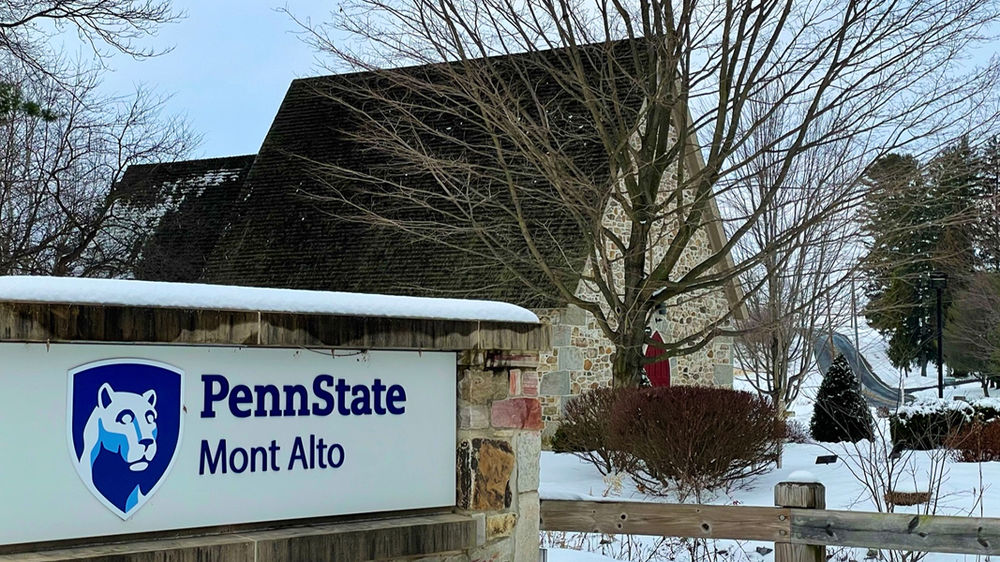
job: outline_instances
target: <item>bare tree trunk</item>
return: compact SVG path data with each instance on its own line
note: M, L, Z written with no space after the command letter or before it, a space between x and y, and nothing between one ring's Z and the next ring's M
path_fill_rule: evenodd
M616 346L612 365L613 375L613 385L616 387L635 387L640 386L642 379L641 371L643 362L643 355L640 347L638 352L634 346Z

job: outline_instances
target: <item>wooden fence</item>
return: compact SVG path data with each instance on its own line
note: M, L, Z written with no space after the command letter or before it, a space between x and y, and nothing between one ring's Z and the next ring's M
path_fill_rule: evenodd
M822 484L784 482L775 487L775 507L549 500L541 501L541 529L549 531L590 532L765 541L775 542L775 562L826 562L825 546L832 545L880 549L988 555L1000 554L1000 519L825 510L825 489Z

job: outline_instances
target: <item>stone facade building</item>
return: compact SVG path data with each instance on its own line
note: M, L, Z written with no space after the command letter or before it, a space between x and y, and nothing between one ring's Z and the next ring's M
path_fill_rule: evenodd
M553 434L567 399L587 389L610 384L613 347L588 312L527 289L522 281L490 264L468 264L469 255L451 245L439 244L343 217L343 204L321 196L323 189L309 163L331 163L341 169L366 170L386 166L385 156L358 146L356 126L343 106L343 97L370 85L371 73L353 74L294 80L257 155L228 159L206 160L131 167L120 186L128 210L146 217L152 208L165 219L151 233L135 270L137 278L417 296L446 296L506 301L529 308L552 327L553 348L541 352L537 378L522 382L531 393L536 383L545 423L544 442ZM665 340L685 336L729 314L739 300L739 288L732 284L678 301L668 301L655 317L652 326ZM719 337L696 353L668 359L673 384L730 384L732 379L731 341ZM563 238L557 244L576 271L587 269L592 249L580 243L579 226L554 209L534 209L537 222ZM724 236L715 204L685 252L679 269L689 268L724 247ZM571 159L602 174L599 143L566 143ZM621 208L610 202L604 211L604 224L615 232L628 233L628 223ZM200 238L213 240L212 246L185 244L185 224L199 225ZM459 118L434 113L435 127L462 127ZM577 296L600 303L595 290L579 281ZM357 192L343 197L367 197L364 187L348 185L343 188ZM571 100L559 106L566 115L580 110ZM241 168L239 174L213 173L217 167ZM650 258L656 260L666 248L653 247ZM417 183L427 180L416 173L404 181ZM484 413L468 410L469 424ZM209 197L214 190L226 191L225 197ZM670 224L658 226L669 238ZM211 203L220 199L233 203L222 206ZM440 215L428 215L426 221L440 220ZM212 178L227 178L213 186ZM338 95L323 94L333 88Z
M549 446L560 421L566 401L587 390L611 385L613 343L605 336L593 315L575 306L534 309L541 320L552 327L552 349L541 352L538 372L540 379L540 396L545 427L542 436L543 444ZM676 299L669 301L654 314L649 329L661 335L663 341L677 341L730 314L741 319L740 288L735 282L716 289L686 296L683 302ZM719 336L699 351L669 359L670 384L732 386L733 364L732 338ZM707 227L698 231L682 256L677 271L680 275L722 248L725 240L714 201L710 208L714 216L706 220ZM604 226L626 237L630 225L624 213L616 204L610 204L603 215ZM600 302L600 294L582 281L575 294L583 300ZM650 262L661 258L665 247L652 247ZM664 224L659 227L669 240L671 224ZM692 166L700 166L700 158L695 154Z

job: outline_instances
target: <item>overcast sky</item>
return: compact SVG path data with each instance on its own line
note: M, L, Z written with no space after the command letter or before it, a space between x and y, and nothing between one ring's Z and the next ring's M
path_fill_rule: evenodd
M187 17L178 23L164 26L158 37L147 42L156 47L173 47L173 51L156 58L138 61L121 56L112 60L114 71L106 74L105 87L109 93L130 93L137 84L145 84L160 93L172 95L167 107L168 111L186 115L195 131L203 135L203 143L192 157L209 157L256 153L290 82L294 78L324 73L317 67L315 53L292 32L296 27L285 14L276 12L274 8L285 5L285 0L173 0L174 7L187 13ZM287 6L297 15L324 21L338 0L287 0Z

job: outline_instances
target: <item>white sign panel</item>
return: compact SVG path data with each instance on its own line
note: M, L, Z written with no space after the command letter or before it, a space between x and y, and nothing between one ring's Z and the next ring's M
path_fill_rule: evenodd
M117 345L1 343L0 358L0 545L275 520L447 506L455 504L455 354L377 351L353 354L306 350Z

